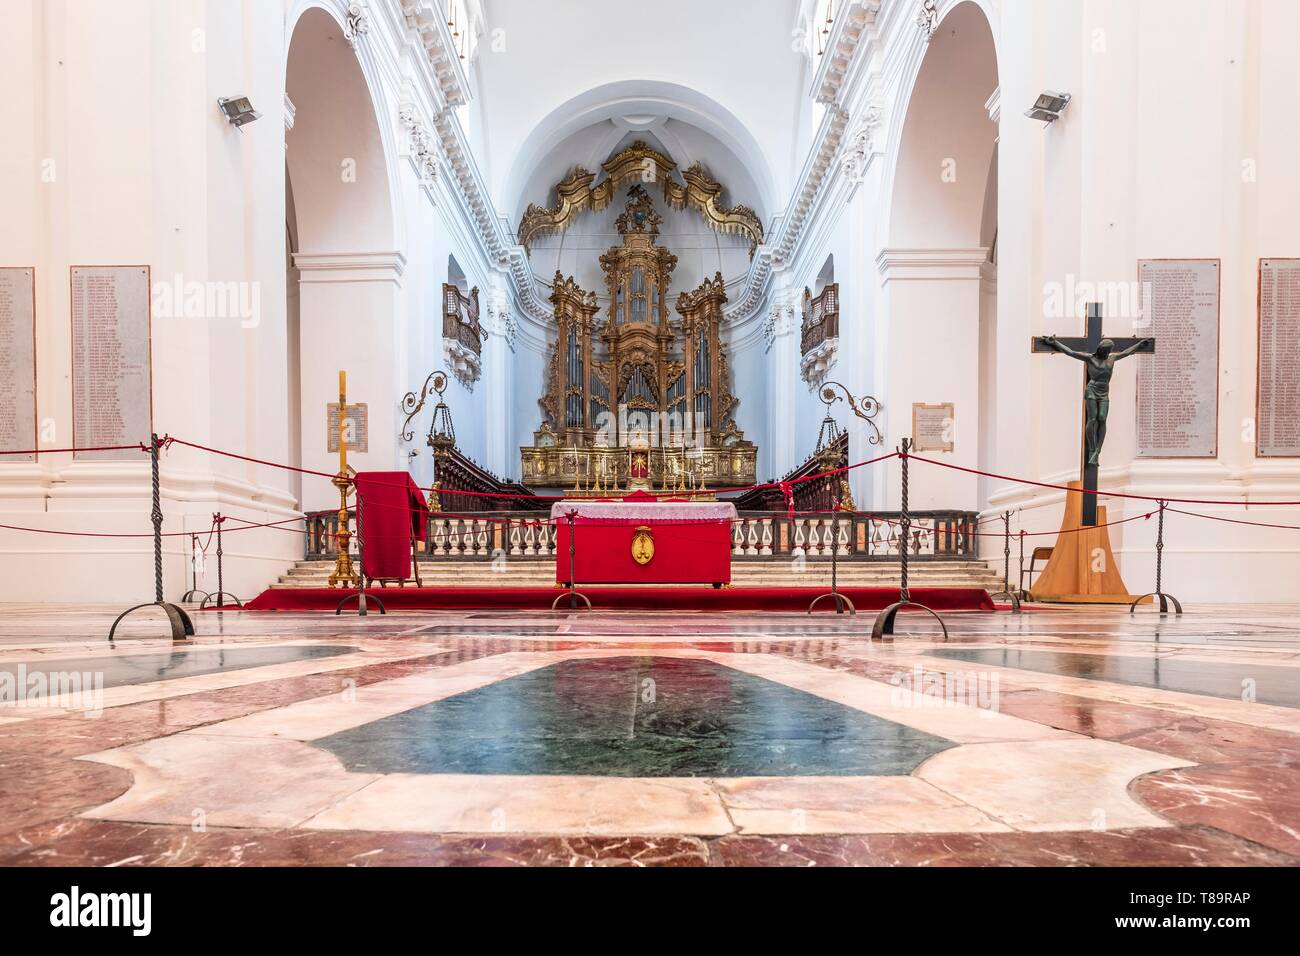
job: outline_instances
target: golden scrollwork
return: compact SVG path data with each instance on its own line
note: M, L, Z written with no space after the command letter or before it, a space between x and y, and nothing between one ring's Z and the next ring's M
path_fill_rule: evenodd
M539 236L565 232L580 213L588 210L597 212L609 206L621 187L629 183L660 182L665 202L674 209L695 208L713 230L748 238L751 256L764 237L762 223L754 210L744 205L727 206L722 202L723 186L698 162L681 173L682 183L673 178L677 163L644 142L638 140L602 164L604 178L595 184L596 175L580 166L554 186L557 203L549 208L530 203L516 232L519 242L527 251Z

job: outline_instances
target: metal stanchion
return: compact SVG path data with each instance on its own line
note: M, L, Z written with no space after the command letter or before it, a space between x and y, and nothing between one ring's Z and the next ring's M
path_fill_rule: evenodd
M838 517L832 518L831 529L831 561L832 579L830 592L817 596L810 604L807 613L811 615L818 603L828 598L834 600L837 614L844 614L846 610L851 615L856 615L856 608L852 601L845 595L839 593L837 582L837 558L839 545L838 536Z
M872 640L892 640L896 615L903 607L913 607L930 613L939 623L943 630L944 640L948 640L948 632L942 618L930 608L911 600L908 582L908 552L910 548L910 517L908 501L909 480L908 453L912 446L909 438L903 438L898 452L901 462L901 528L900 559L901 579L899 600L880 611L873 625Z
M201 605L201 609L205 609L208 601L215 597L217 610L222 610L225 606L224 598L229 597L233 599L237 607L243 608L242 603L238 597L223 590L223 560L222 525L227 518L218 512L213 515L213 519L216 529L217 580L218 590L206 597Z
M191 602L201 595L200 600L205 599L209 596L209 592L198 590L197 585L197 555L200 551L197 534L191 534L191 554L190 558L191 570L191 588L180 599L181 603Z
M1025 558L1024 549L1024 544L1026 533L1022 527L1018 531L1019 547L1019 573L1017 593L1022 602L1029 600L1029 593L1024 587Z
M1167 614L1169 610L1169 604L1173 605L1176 615L1181 615L1183 611L1181 603L1174 597L1162 591L1162 559L1164 543L1163 536L1164 516L1167 503L1161 499L1158 503L1158 516L1156 550L1156 572L1155 591L1143 595L1134 600L1130 606L1130 613L1134 612L1138 604L1147 597L1154 597L1159 599L1160 614Z
M112 624L108 637L109 642L113 641L116 629L123 618L139 608L156 606L162 608L168 617L173 642L184 642L195 633L192 621L185 611L177 605L164 600L162 562L162 516L160 495L159 452L161 442L156 434L151 434L150 441L152 506L151 517L153 525L155 593L154 601L134 606L121 613Z
M578 609L578 598L583 601L587 610L592 608L591 602L585 594L576 590L575 571L575 524L576 510L571 509L566 515L569 532L569 586L567 594L570 610ZM552 605L552 611L557 610L560 602L565 598L565 593L557 596Z
M1013 613L1021 613L1020 599L1018 595L1009 585L1010 535L1009 522L1012 511L1008 510L1003 513L1004 529L1004 589L990 595L991 599L1004 596L1010 599ZM1021 541L1022 553L1022 566L1023 564L1023 537Z
M338 603L336 607L336 616L340 615L343 607L349 600L356 598L358 605L358 616L368 616L367 595L365 590L364 533L362 513L363 507L362 494L357 486L356 495L357 545L358 549L357 590L345 595ZM379 596L370 596L382 614L386 614L386 608Z

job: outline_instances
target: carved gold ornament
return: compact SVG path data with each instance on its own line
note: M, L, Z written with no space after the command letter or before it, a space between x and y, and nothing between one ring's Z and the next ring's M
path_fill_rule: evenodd
M519 225L518 240L527 251L536 237L564 232L582 211L599 212L610 204L621 187L631 182L644 183L657 181L662 184L663 196L668 205L679 210L690 206L699 212L711 228L722 233L743 236L749 240L751 257L764 236L761 221L753 210L743 205L728 207L721 202L723 187L698 161L680 174L685 183L680 183L670 175L677 169L675 162L642 141L637 141L602 164L604 178L593 186L597 175L577 165L570 175L555 185L556 203L551 209L530 203Z
M643 566L647 564L654 558L655 548L652 532L650 526L636 526L631 544L631 554L636 563Z

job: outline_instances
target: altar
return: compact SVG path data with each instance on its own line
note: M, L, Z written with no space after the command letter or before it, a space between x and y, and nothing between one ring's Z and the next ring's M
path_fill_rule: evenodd
M556 502L550 514L557 527L556 554L556 582L567 585L570 578L570 515L573 519L573 576L578 584L730 584L731 578L730 558L732 525L737 515L734 504L725 502L659 501L648 495L641 499Z

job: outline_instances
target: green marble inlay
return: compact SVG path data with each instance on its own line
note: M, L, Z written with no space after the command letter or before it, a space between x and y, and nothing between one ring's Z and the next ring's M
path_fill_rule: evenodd
M335 754L352 772L453 774L596 775L632 777L704 776L905 775L930 756L954 746L952 742L711 661L655 656L569 660L322 738L314 744Z
M1252 699L1257 702L1295 708L1300 706L1300 668L1267 665L1254 662L1218 662L1161 657L1145 657L1031 650L977 649L937 649L927 652L929 656L1106 682L1110 682L1238 700Z
M102 674L102 688L149 683L234 670L239 670L305 660L322 659L355 652L357 647L333 645L276 645L256 647L229 647L190 649L149 653L121 653L82 658L63 658L0 663L0 682L0 690L8 684L28 687L26 699L33 698L30 690L35 674L47 678L41 682L56 694L59 682L50 679L51 675L67 674L92 675L85 687L94 687Z

